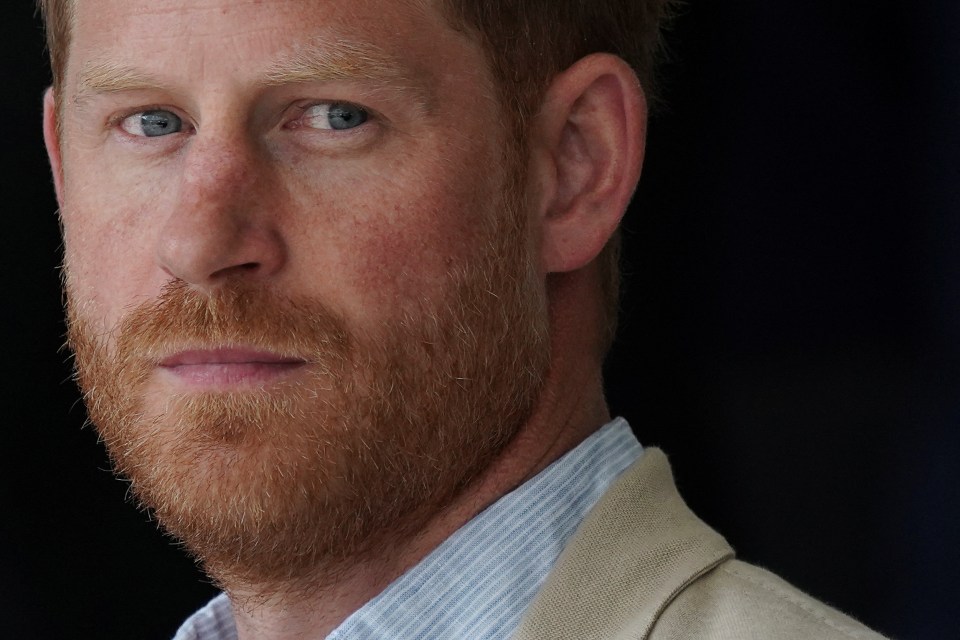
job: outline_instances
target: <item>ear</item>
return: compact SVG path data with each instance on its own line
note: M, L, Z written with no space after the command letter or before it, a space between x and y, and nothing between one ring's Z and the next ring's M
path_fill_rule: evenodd
M62 208L63 202L63 172L60 143L57 120L58 116L53 88L48 88L44 94L43 109L43 132L46 149L51 166L58 205Z
M647 111L646 99L636 75L625 61L610 54L593 54L582 59L556 77L547 90L542 108L536 117L532 168L539 184L538 212L541 235L541 265L545 273L569 272L587 265L599 254L616 229L635 190L641 171L646 133Z

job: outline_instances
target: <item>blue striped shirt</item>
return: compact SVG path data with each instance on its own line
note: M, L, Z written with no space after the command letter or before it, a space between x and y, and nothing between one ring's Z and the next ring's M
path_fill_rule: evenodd
M515 491L505 495L457 531L420 562L346 620L328 636L327 640L368 640L372 638L398 638L414 640L445 638L469 638L477 640L506 640L518 626L521 618L566 544L589 511L618 476L643 453L625 420L615 419ZM229 600L222 594L190 618L178 632L174 640L237 640Z

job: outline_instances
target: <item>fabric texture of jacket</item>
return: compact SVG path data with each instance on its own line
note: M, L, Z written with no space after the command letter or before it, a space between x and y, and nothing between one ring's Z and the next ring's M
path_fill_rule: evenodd
M513 636L514 640L676 640L685 639L730 640L778 639L883 640L881 636L847 616L806 595L765 570L737 561L729 544L693 514L678 495L665 454L656 449L647 449L638 462L625 472L591 512L565 550Z

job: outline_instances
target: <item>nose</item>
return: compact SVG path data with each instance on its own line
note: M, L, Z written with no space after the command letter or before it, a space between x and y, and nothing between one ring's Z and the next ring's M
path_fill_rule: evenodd
M276 216L277 202L271 202L271 177L268 163L259 157L252 145L237 138L203 139L198 135L184 153L178 193L173 208L161 229L156 251L159 266L172 277L186 282L197 289L210 291L235 278L266 278L277 273L283 266L286 251Z

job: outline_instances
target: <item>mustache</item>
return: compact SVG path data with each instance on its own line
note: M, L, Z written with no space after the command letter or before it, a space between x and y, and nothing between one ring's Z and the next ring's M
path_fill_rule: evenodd
M342 317L321 301L310 298L296 298L280 295L265 287L246 284L228 284L210 294L197 291L185 282L178 280L166 284L158 297L130 309L112 331L116 336L116 359L123 363L135 360L157 362L183 350L224 348L234 346L252 347L307 361L345 359L353 340ZM68 342L75 351L84 347L77 344L89 331L80 330L81 321L68 300Z

